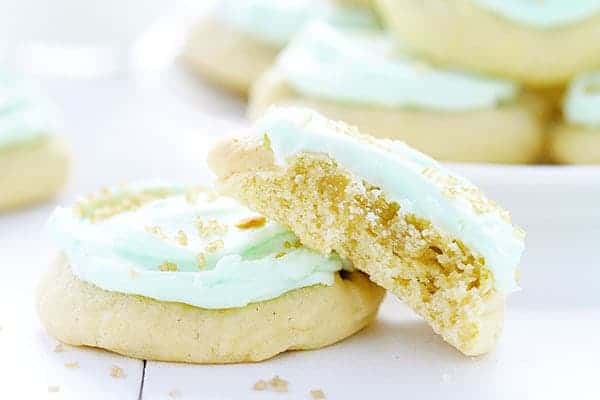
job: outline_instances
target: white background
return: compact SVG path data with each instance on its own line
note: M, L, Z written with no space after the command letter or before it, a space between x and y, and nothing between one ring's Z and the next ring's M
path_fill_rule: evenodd
M600 168L455 166L513 211L515 220L528 230L527 249L522 265L524 290L510 297L504 334L495 352L479 358L466 358L442 342L428 327L394 298L386 299L377 323L343 343L318 351L290 353L260 364L224 366L195 366L148 362L137 361L95 350L67 348L60 353L53 352L56 342L45 334L35 314L33 293L37 280L56 252L42 232L45 219L56 204L70 204L75 196L108 185L134 179L155 177L192 182L205 182L210 178L202 160L211 140L243 124L243 102L211 88L174 65L167 68L181 30L189 16L179 1L166 7L164 1L13 1L0 1L0 53L6 61L35 73L64 116L62 132L73 146L73 169L69 184L54 202L0 217L0 398L129 399L310 399L309 390L321 388L329 399L393 399L405 397L459 399L599 399L600 307ZM251 391L251 387L258 379L269 379L277 374L290 382L288 394ZM109 374L113 364L124 369L124 378L112 378ZM65 44L58 53L48 42ZM66 368L65 363L78 361L78 369ZM49 393L48 386L59 386L59 392Z

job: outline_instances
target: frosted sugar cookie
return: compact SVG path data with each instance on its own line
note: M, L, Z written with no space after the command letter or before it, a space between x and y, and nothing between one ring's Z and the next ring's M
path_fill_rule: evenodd
M553 0L536 1L518 0L376 0L382 17L397 36L412 49L436 62L506 77L533 86L560 86L565 84L576 74L600 66L600 0L579 0L575 1Z
M558 162L580 164L600 164L600 72L595 72L578 77L569 87L563 106L563 121L555 127L552 134L550 151L552 159Z
M373 139L342 123L330 121L313 111L295 108L274 108L253 126L252 135L223 141L209 153L209 165L218 177L218 187L250 207L289 227L306 245L325 253L332 251L349 260L372 280L403 300L420 315L449 343L469 356L491 351L502 329L505 296L518 288L515 278L523 249L524 232L512 225L509 214L483 195L479 189L462 177L453 174L432 159L398 141Z
M334 343L360 330L375 317L383 292L360 272L354 272L334 253L320 254L301 245L295 235L283 227L239 205L235 201L204 190L188 190L168 185L150 185L107 190L81 201L72 208L58 208L48 223L63 255L50 269L40 284L37 301L40 318L50 334L65 343L103 348L129 356L146 359L198 363L227 363L265 360L287 350L314 349Z
M399 51L389 36L379 31L336 28L329 24L318 22L312 24L294 38L290 44L280 55L276 63L254 86L249 101L249 116L256 119L272 104L300 106L312 108L335 120L342 120L356 126L363 132L382 138L400 139L436 158L445 160L508 163L525 163L537 161L542 149L547 108L544 101L533 93L525 92L514 82L434 66Z
M273 62L277 54L307 22L319 18L323 18L336 24L355 26L371 26L377 24L373 15L367 10L334 6L326 0L300 0L292 2L288 0L222 0L211 13L196 24L191 33L183 56L189 66L201 75L230 90L245 95L251 85Z
M0 212L45 200L53 196L65 182L68 170L69 160L67 147L62 140L56 137L51 108L33 85L6 71L0 69Z

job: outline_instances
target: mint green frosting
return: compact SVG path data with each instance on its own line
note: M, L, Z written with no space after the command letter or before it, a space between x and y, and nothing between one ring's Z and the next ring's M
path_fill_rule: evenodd
M600 12L600 0L471 0L477 5L519 24L541 29L550 28L557 28L576 23L591 17Z
M216 17L239 30L266 42L279 47L285 46L297 32L309 22L316 19L325 19L337 25L375 28L378 24L376 18L370 11L361 9L337 7L326 1L322 0L227 0L220 2L215 12Z
M473 251L484 257L486 267L493 273L497 290L504 292L509 292L519 289L515 280L515 272L524 249L524 233L509 223L505 211L495 208L491 211L479 212L471 196L479 191L475 186L465 179L450 172L436 161L399 141L371 139L362 139L340 131L340 124L326 119L314 111L298 108L272 108L254 125L253 132L261 137L267 135L277 163L283 166L291 156L304 152L325 153L358 178L380 188L388 198L400 204L402 213L415 215L429 221L442 231L462 241ZM456 186L450 189L439 182L453 182ZM479 197L479 201L487 201Z
M0 68L0 148L32 140L47 135L53 130L54 116L47 101L31 83Z
M563 107L565 119L570 123L582 125L596 128L600 128L600 72L595 72L578 77L572 82L568 90Z
M334 273L342 268L342 262L336 255L326 257L299 245L295 247L288 244L297 242L295 235L280 225L269 221L262 226L245 229L235 227L240 221L258 215L228 198L222 197L213 198L203 192L195 202L190 202L179 189L173 188L172 195L146 204L135 210L121 213L99 222L92 222L76 214L72 208L57 208L49 219L49 228L54 238L66 256L75 275L81 279L106 290L149 297L158 300L180 302L207 309L219 309L241 307L253 302L272 299L292 290L318 284L333 285ZM200 236L196 222L198 217L205 223L213 219L226 228L226 232L221 231L208 236ZM163 271L159 267L167 262L177 266L177 271ZM209 243L222 240L222 247L212 252L208 250ZM187 242L180 242L177 238L180 231L184 233ZM115 198L123 195L123 189L113 190ZM199 265L198 254L203 254L204 263ZM159 226L160 234L151 230Z
M518 92L518 87L512 82L431 66L423 61L397 52L391 38L378 31L352 30L337 28L322 22L314 22L295 37L278 58L277 67L283 74L287 82L298 92L307 97L368 106L403 108L410 107L446 111L460 111L494 107L501 102L513 99Z

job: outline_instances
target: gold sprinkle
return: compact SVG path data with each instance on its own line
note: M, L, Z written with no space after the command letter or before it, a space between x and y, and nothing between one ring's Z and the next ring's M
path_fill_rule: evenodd
M254 216L252 217L246 218L238 222L235 226L238 228L243 229L247 229L258 228L266 224L266 218L263 216Z
M590 95L595 95L600 94L600 82L589 82L584 88L584 93Z
M286 253L284 252L278 252L275 256L275 258L280 258L286 255Z
M74 362L67 362L64 364L66 368L72 369L76 369L79 368L79 363L76 361L72 361Z
M301 242L298 240L293 241L295 242L284 241L283 245L285 249L293 249L301 247Z
M317 400L321 400L326 399L326 397L324 393L321 389L314 389L310 391L310 396L311 394L312 399Z
M257 381L253 386L253 389L257 391L262 391L266 390L268 386L267 382L261 379L262 380Z
M160 237L164 239L166 236L162 231L162 229L158 226L146 226L145 229L147 232Z
M206 258L204 254L205 253L199 253L196 257L197 264L199 268L199 269L203 269L206 265Z
M53 351L57 353L61 353L61 352L65 351L65 349L63 343L57 343L54 348Z
M198 233L199 237L207 237L217 235L224 235L227 231L227 226L221 224L216 220L213 219L206 222L202 221L200 217L196 217L196 226Z
M110 371L110 376L114 378L121 378L125 377L125 375L124 370L120 367L116 365L112 365Z
M197 202L198 196L201 190L200 188L191 188L187 190L185 194L185 198L188 203L193 205Z
M288 382L285 380L276 375L269 382L270 387L275 391L278 392L287 392L288 390Z
M208 243L205 249L205 251L209 253L213 253L223 248L224 247L224 243L223 240L218 240Z
M49 385L47 389L49 393L56 393L60 391L60 386L56 385Z
M188 238L184 231L183 230L179 230L176 238L178 243L183 246L187 246L188 244Z
M173 272L178 270L178 268L176 264L171 262L165 262L159 266L159 270L165 272Z
M522 274L520 269L516 269L514 273L514 279L518 282L520 281L521 277Z
M263 136L263 146L267 149L271 149L271 141L267 133L264 133Z

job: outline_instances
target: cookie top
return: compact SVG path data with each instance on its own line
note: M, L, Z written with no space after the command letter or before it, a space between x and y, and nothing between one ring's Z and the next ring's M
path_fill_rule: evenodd
M100 193L82 200L74 208L57 208L50 219L49 227L53 237L68 260L74 273L81 279L106 290L141 295L163 301L174 301L210 309L241 307L250 303L275 298L288 291L317 284L331 285L334 281L334 273L344 266L337 255L323 256L302 246L292 232L241 206L233 200L202 189L185 189L176 186L151 184L106 189Z
M291 40L293 36L309 22L316 19L324 19L341 26L366 27L376 27L378 23L374 15L366 9L338 7L325 0L226 0L219 3L214 12L214 16L223 22L235 27L239 30L256 38L278 47L283 47Z
M296 36L278 58L276 66L282 73L287 81L297 92L312 98L370 106L397 108L415 108L454 112L496 107L499 103L511 101L518 95L519 87L510 81L434 66L401 50L393 39L382 31L373 30L340 28L321 21L311 24Z
M564 115L567 122L592 128L600 128L600 71L595 72L583 75L575 79L570 85L563 105Z
M477 5L512 21L519 24L539 29L554 28L558 28L577 23L591 17L600 12L600 0L571 0L571 1L559 0L470 0Z
M49 134L56 130L56 115L48 101L34 84L17 75L0 68L0 148L31 141Z
M524 249L524 231L512 225L509 213L490 200L475 186L464 178L452 173L436 161L399 141L375 139L361 134L355 129L340 122L333 122L308 109L280 107L270 109L252 128L256 136L264 137L265 144L272 149L277 164L285 165L290 158L302 153L324 153L359 179L379 188L388 199L399 204L401 214L413 215L431 222L441 231L461 241L475 253L484 257L486 267L493 272L496 288L503 292L515 291L518 287L514 276Z

